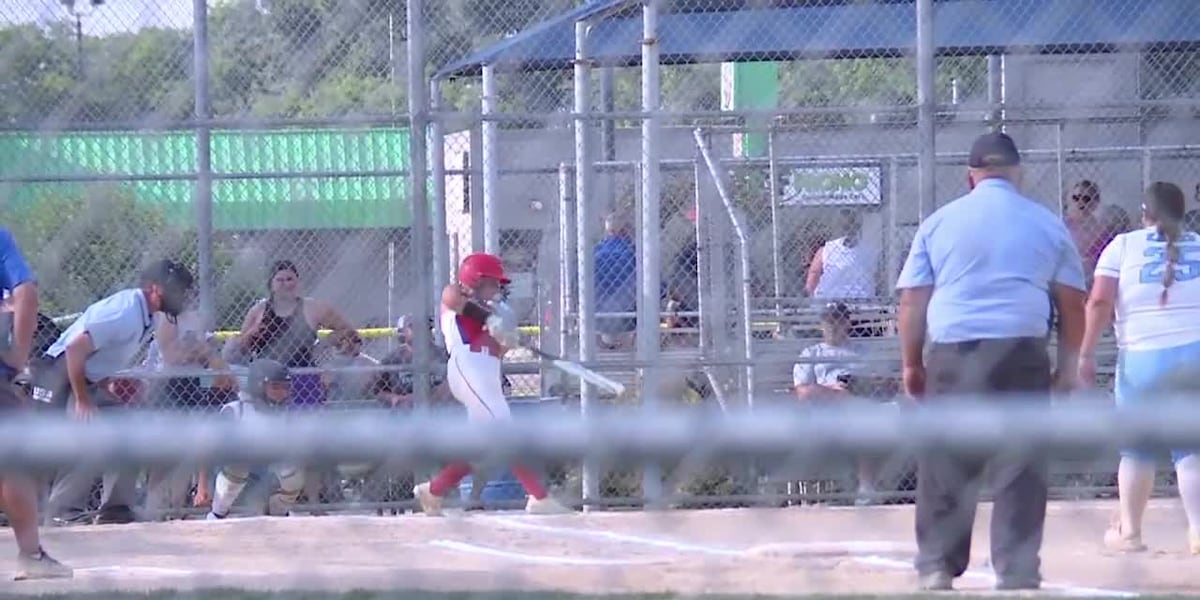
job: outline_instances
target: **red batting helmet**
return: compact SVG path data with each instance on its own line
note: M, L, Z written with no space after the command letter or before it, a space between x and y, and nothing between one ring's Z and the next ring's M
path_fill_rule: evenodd
M501 284L506 285L510 282L505 273L503 264L500 258L494 255L485 253L474 253L463 259L458 272L458 282L470 288L476 287L482 278L489 278L497 280Z

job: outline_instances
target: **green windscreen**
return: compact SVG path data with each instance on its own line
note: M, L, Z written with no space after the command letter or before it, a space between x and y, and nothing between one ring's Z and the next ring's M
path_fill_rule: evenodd
M357 176L353 173L408 170L409 131L400 127L349 130L214 131L211 135L211 167L217 177L213 185L213 223L217 230L303 229L407 227L412 219L405 176ZM90 175L137 177L191 174L196 171L196 141L194 132L76 132L47 135L19 133L0 135L0 176L53 177L86 177ZM190 180L132 180L116 183L132 190L137 201L155 205L177 223L194 223L194 182ZM5 192L9 203L45 196L48 188L62 194L63 183L12 184ZM65 186L82 189L83 183Z

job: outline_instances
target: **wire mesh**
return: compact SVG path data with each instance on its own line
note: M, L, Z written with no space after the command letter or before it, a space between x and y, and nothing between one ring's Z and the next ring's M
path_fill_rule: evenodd
M506 352L502 388L516 415L619 413L654 407L724 418L797 405L817 416L846 405L899 414L905 406L894 286L921 220L967 192L967 152L978 133L1003 128L1022 151L1021 191L1064 219L1088 274L1112 237L1139 227L1147 185L1167 180L1186 191L1189 229L1200 226L1196 133L1197 13L1186 0L884 2L481 0L232 0L227 2L10 0L0 13L0 216L38 277L40 315L35 360L94 304L140 286L144 267L163 257L182 262L203 289L174 323L160 317L126 365L92 386L112 407L200 419L259 400L246 369L257 359L276 359L289 370L288 414L364 414L381 422L415 422L430 411L464 420L463 400L452 393L438 297L464 257L483 250L501 256L511 280L508 298L525 343L583 363L633 390L621 396L582 381L525 347ZM894 591L892 575L880 575L878 589L822 571L838 553L865 574L909 571L911 532L877 504L912 504L917 496L917 455L908 447L813 452L784 459L714 452L697 433L694 454L676 460L547 454L537 464L555 499L594 510L670 506L613 524L491 520L563 552L554 558L463 526L400 522L403 536L437 541L412 547L487 569L526 563L498 581L448 580L413 562L427 584L473 589L554 587L564 580L536 569L604 569L594 581L572 571L577 591L793 591L797 583L832 592ZM321 515L332 524L279 535L300 540L353 527L347 514L395 514L420 509L413 490L450 456L413 460L402 453L338 461L314 452L282 469L271 461L231 462L250 484L235 513ZM221 464L118 466L45 494L42 517L51 524L145 520L145 536L192 535L197 523L156 523L207 514ZM1045 547L1046 570L1070 592L1121 593L1132 587L1191 590L1153 564L1108 562L1086 571L1061 559L1100 537L1113 507L1082 502L1116 495L1118 454L1110 447L1056 456L1046 476L1065 534ZM472 512L526 507L514 471L492 460L452 492ZM850 505L860 512L733 516L700 509ZM744 560L766 573L803 563L799 574L762 584L710 567ZM265 569L300 587L345 587L339 572ZM1107 332L1099 344L1097 387L1111 395L1117 364L1117 342ZM902 549L845 542L841 532L877 529L906 542ZM206 563L213 581L251 588L250 576L227 564ZM199 572L172 558L138 576L161 580ZM365 569L355 581L369 587L397 587L395 571ZM1155 494L1175 495L1181 484L1165 461L1155 475ZM1176 532L1156 507L1146 528L1157 544ZM931 52L916 38L923 6L937 24ZM817 536L797 546L768 532L794 526ZM647 570L679 560L682 574L659 580ZM423 36L409 39L409 9L420 9ZM410 154L420 139L429 146L425 173ZM91 583L119 570L86 562ZM583 551L568 538L617 546ZM932 69L932 88L920 88L921 66ZM428 89L428 104L409 100L412 89ZM413 229L427 215L432 239ZM423 184L429 207L413 205ZM271 562L269 551L242 560ZM71 528L59 539L84 542ZM88 553L63 550L76 563Z

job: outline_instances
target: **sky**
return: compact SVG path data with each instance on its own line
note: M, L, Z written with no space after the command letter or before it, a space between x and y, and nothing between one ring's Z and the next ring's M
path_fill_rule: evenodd
M82 19L84 34L93 36L134 31L146 27L189 28L192 21L192 0L105 0L103 5L94 9ZM60 0L0 0L0 26L18 23L39 23L44 24L69 18L69 13ZM87 8L90 0L75 0L78 6ZM209 0L210 6L217 2Z

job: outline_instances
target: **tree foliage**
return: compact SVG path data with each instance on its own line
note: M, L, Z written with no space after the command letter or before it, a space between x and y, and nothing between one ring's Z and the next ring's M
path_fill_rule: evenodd
M197 272L197 236L194 229L172 226L163 211L136 199L131 189L118 185L101 184L84 187L73 186L37 187L30 196L6 203L0 210L0 222L10 229L40 282L40 311L53 315L68 314L83 310L86 306L118 290L134 285L143 267L160 258L171 257ZM216 315L218 326L237 326L251 291L245 290L225 275L233 265L233 249L218 243L214 253L214 275L218 285Z

